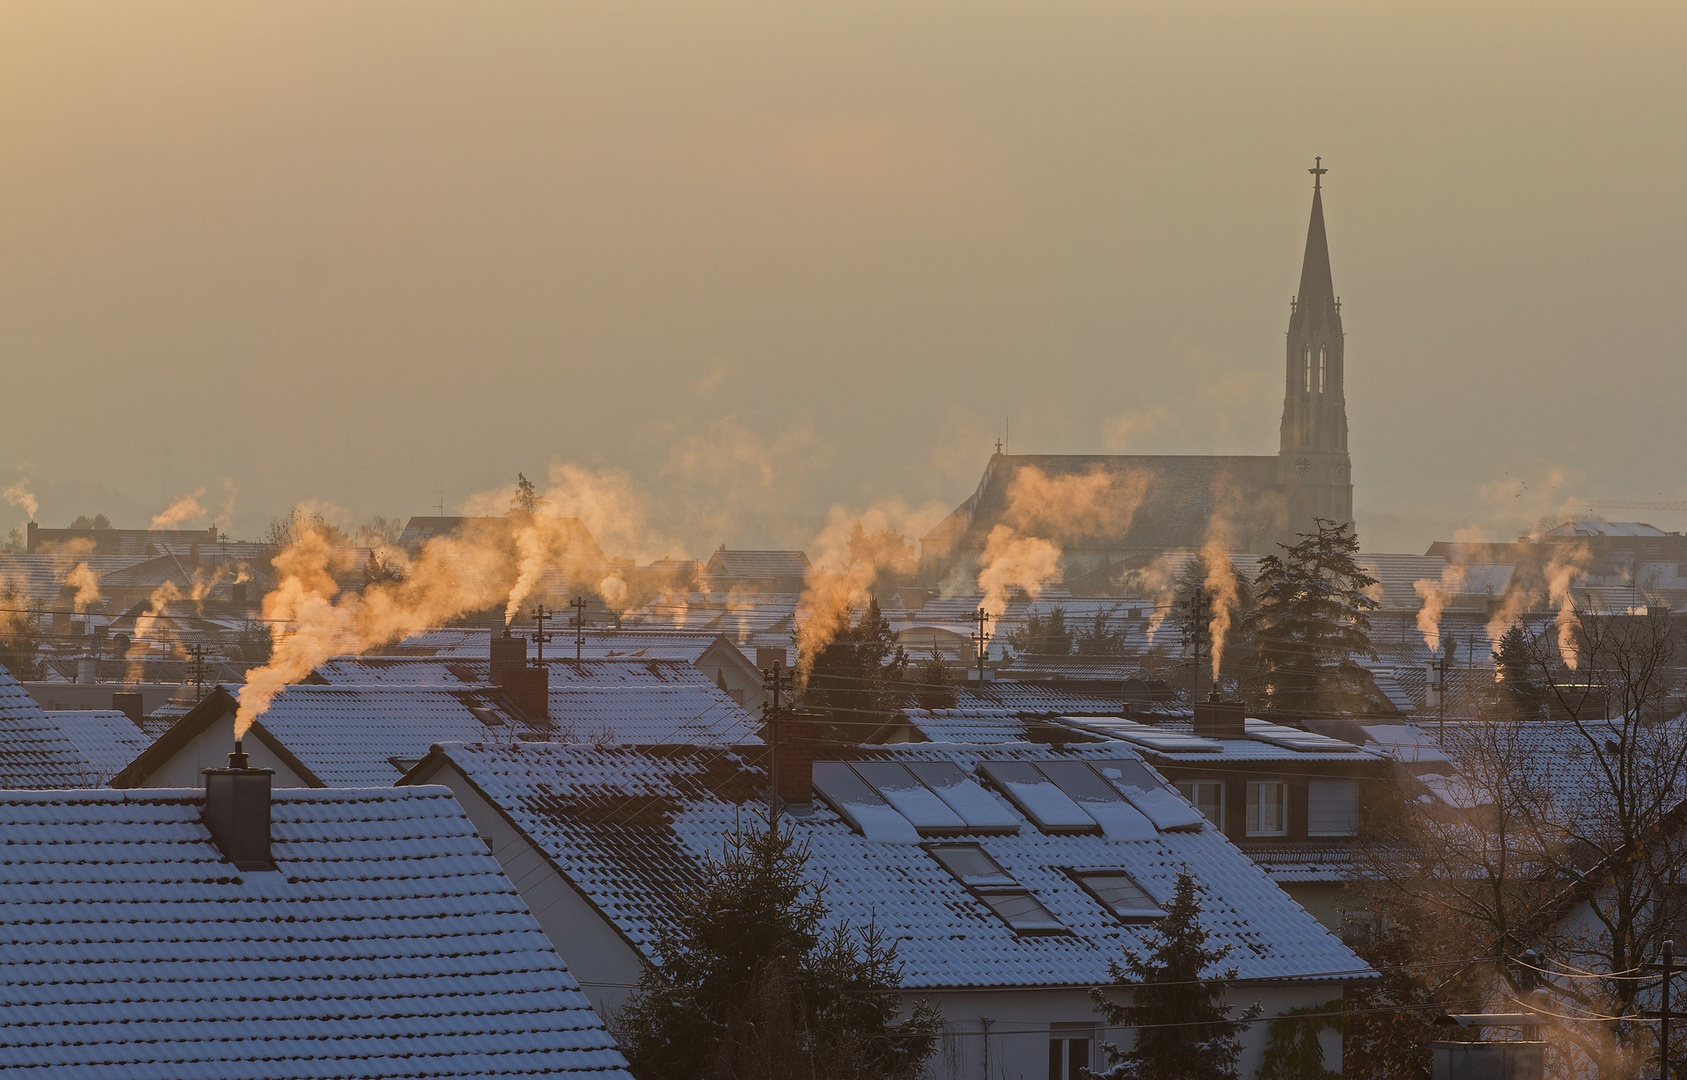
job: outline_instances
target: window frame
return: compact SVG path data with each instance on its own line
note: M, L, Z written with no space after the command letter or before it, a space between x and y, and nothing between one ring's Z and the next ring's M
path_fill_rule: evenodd
M1132 924L1157 922L1167 914L1164 908L1133 874L1117 866L1092 867L1065 867L1065 872L1081 889L1123 924ZM1102 877L1123 877L1151 906L1138 909L1121 910L1103 896L1098 885L1088 879Z
M1092 1071L1095 1067L1095 1052L1100 1040L1099 1025L1088 1023L1051 1023L1049 1029L1050 1080L1079 1080L1083 1073ZM1082 1043L1084 1060L1080 1063L1072 1060L1073 1043Z
M1360 788L1358 780L1348 777L1314 777L1307 780L1307 833L1308 837L1329 838L1344 838L1358 835L1361 810ZM1314 830L1314 791L1318 785L1345 785L1352 795L1352 825L1345 831Z
M1000 865L982 844L970 841L929 843L921 845L929 855L973 896L1017 935L1030 936L1066 935L1072 932L1039 898L1004 869ZM939 853L946 851L964 852L966 856L980 856L995 872L964 873ZM1010 916L1004 909L1016 901L1026 902L1047 919Z
M1289 830L1288 783L1282 780L1259 779L1246 781L1246 808L1245 835L1250 838L1268 838L1287 837ZM1268 786L1277 789L1279 796L1276 803L1281 813L1280 828L1274 831L1267 830L1264 826L1262 811L1264 807L1260 797Z
M1175 782L1174 786L1187 801L1205 816L1198 798L1197 786L1216 786L1218 790L1218 818L1206 817L1222 834L1228 832L1226 823L1228 786L1225 780L1209 778L1184 778ZM1191 789L1187 794L1183 789L1186 785Z

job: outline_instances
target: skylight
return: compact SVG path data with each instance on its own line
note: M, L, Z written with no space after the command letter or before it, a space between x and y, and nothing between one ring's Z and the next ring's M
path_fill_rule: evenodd
M813 768L814 789L838 814L870 840L895 843L917 843L920 837L912 824L871 788L847 764L838 762L815 762Z
M1018 833L1020 826L1018 818L952 761L908 761L907 768L966 821L969 833Z
M1031 934L1065 933L1067 929L1026 889L1005 872L979 844L939 844L928 847L933 857L1016 932Z
M1107 839L1117 841L1146 840L1156 838L1157 830L1152 822L1086 762L1078 760L1038 762L1038 769L1097 823Z
M923 835L965 833L968 824L935 793L929 789L902 764L890 761L861 761L853 763L854 771L886 801L912 823L917 831Z
M1123 870L1069 870L1070 875L1097 900L1121 919L1127 921L1147 921L1161 919L1166 913L1141 886Z
M997 787L1044 832L1051 834L1099 832L1096 820L1029 762L1015 761L986 761L979 766Z

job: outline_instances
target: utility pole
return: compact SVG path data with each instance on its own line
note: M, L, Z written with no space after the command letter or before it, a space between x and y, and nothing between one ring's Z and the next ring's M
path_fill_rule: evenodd
M781 661L775 660L770 668L763 669L764 690L770 697L763 707L763 716L766 723L769 748L769 795L768 816L770 829L776 827L781 810L781 802L779 798L779 763L780 724L783 708L780 698L781 692L792 688L794 673L785 670Z
M1665 940L1661 947L1660 963L1648 966L1648 970L1662 972L1659 1047L1659 1080L1669 1080L1669 1058L1671 1031L1671 996L1673 971L1675 967L1673 940Z
M1198 689L1201 671L1202 647L1206 642L1210 624L1210 599L1201 585L1196 584L1187 605L1190 618L1187 636L1194 649L1194 668L1190 698L1191 704L1199 699ZM1213 689L1217 690L1216 679Z
M1444 746L1445 714L1445 705L1446 691L1445 678L1447 670L1447 664L1444 653L1439 653L1431 660L1430 671L1430 687L1434 694L1438 717L1438 729L1437 740L1438 746Z
M536 645L536 664L542 666L544 661L543 654L543 644L549 640L549 636L544 631L544 623L555 619L554 609L548 611L541 603L534 607L532 616L536 625L535 639Z
M984 683L989 640L988 627L992 617L981 607L974 612L973 620L979 629L971 636L976 648L976 661L978 672L979 687L981 692Z
M574 621L576 652L576 663L579 664L582 660L584 635L584 615L587 603L582 594L577 596L569 605L574 611Z
M196 643L190 650L193 660L193 679L196 691L195 700L202 700L204 695L205 667L204 646Z

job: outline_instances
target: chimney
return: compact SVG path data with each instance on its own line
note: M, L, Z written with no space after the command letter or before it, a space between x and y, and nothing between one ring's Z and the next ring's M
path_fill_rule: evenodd
M815 735L813 721L788 715L778 723L778 739L773 752L778 800L785 806L810 807L813 801L813 770Z
M137 727L141 726L144 713L143 696L140 691L117 691L112 693L112 708L125 714Z
M84 656L77 659L77 669L76 682L80 684L91 684L97 682L97 659L92 656Z
M225 856L240 870L275 870L271 855L271 789L273 770L252 768L238 738L227 768L204 770L206 797L205 820L214 840Z
M26 526L26 552L33 554L38 551L38 542L37 535L39 526L34 520L30 520Z
M230 586L230 598L231 604L243 609L248 605L246 582L236 582Z
M1245 737L1245 706L1240 702L1229 702L1214 697L1194 704L1193 732L1196 736L1219 739L1240 739Z
M505 695L528 720L534 723L548 723L548 679L549 669L545 667L524 666L504 668L497 676L497 681L504 691ZM494 638L494 644L502 639ZM512 639L519 642L523 639Z
M523 669L527 667L526 639L513 636L506 625L501 635L494 632L491 638L490 657L490 681L503 686L502 676L506 671Z
M770 647L760 646L756 648L755 663L758 670L764 670L774 667L788 667L788 649L781 647Z

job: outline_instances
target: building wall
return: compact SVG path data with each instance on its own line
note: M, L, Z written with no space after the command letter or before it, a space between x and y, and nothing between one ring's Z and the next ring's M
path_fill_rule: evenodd
M946 1031L924 1074L927 1080L1044 1080L1049 1074L1049 1045L1051 1037L1087 1024L1096 1026L1091 1048L1091 1068L1099 1069L1106 1065L1100 1042L1128 1047L1132 1036L1125 1030L1107 1028L1084 988L1016 989L1012 990L942 991L926 995L943 1013ZM1339 988L1329 984L1288 987L1238 987L1228 1000L1240 1010L1257 1001L1264 1007L1261 1018L1244 1030L1240 1074L1245 1080L1256 1075L1263 1057L1269 1019L1291 1008L1323 1005L1342 996ZM1340 1036L1328 1030L1322 1038L1326 1067L1339 1072L1342 1066ZM919 995L908 994L910 1002Z
M202 771L208 768L225 768L228 764L228 755L233 748L233 714L227 714L208 727L158 768L138 786L146 788L199 788L204 786ZM312 786L290 768L259 738L248 736L242 743L253 767L273 769L272 788L298 788Z
M610 1024L637 982L644 966L640 956L579 892L573 889L540 851L533 847L456 769L447 766L418 782L442 784L450 788L580 986L600 1018Z

